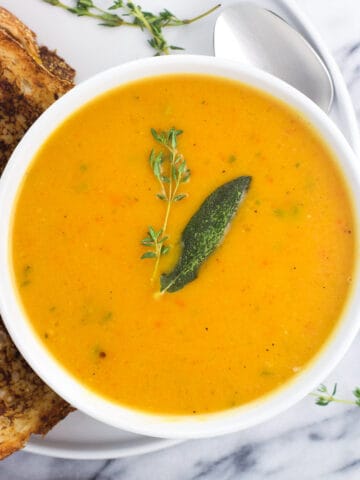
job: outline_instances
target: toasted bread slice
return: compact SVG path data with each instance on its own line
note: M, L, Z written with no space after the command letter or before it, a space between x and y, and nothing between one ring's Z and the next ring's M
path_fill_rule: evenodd
M43 65L38 63L22 46L22 45L2 28L0 23L0 173L13 150L26 131L41 113L58 98L73 86L69 80L61 78L47 70Z
M0 27L4 30L22 45L25 50L39 63L41 63L39 48L36 39L36 35L24 24L16 17L4 8L0 7Z
M68 82L72 85L76 71L66 63L62 58L58 56L56 52L50 50L45 46L38 46L35 33L32 31L16 17L4 8L0 7L0 28L4 30L20 44L35 61L57 77Z
M56 52L49 50L46 46L41 46L39 51L41 60L44 67L53 74L57 77L62 79L68 82L72 87L75 75L75 70L66 63L62 58L58 56Z
M46 47L38 48L35 35L13 15L0 7L0 175L13 150L26 131L41 113L53 102L73 86L74 70L53 52L49 51ZM45 434L60 420L74 409L51 390L32 370L19 353L7 332L0 318L0 459L23 447L32 433Z
M11 340L3 324L0 319L0 459L5 457L24 446L31 433L45 434L60 420L73 410L71 406L53 392L30 368L18 351Z

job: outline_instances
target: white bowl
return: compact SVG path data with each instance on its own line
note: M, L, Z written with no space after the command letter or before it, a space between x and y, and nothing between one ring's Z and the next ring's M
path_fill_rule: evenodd
M294 404L315 388L329 373L346 353L360 326L360 282L357 264L351 294L337 327L326 344L307 368L281 388L249 404L223 412L194 416L174 416L146 413L117 405L91 392L66 371L52 356L34 332L23 311L16 293L11 270L10 251L10 240L12 213L19 186L28 167L39 147L59 124L82 105L105 91L137 79L171 73L197 73L229 78L252 86L282 100L300 112L315 128L336 156L340 168L347 182L348 189L353 200L357 235L360 217L360 163L339 131L324 113L307 98L289 85L266 73L231 62L211 57L197 56L172 56L139 60L108 70L77 86L48 109L35 123L24 137L13 154L0 181L0 276L1 280L0 299L0 311L6 325L17 347L31 366L46 383L71 404L91 416L110 425L134 432L153 436L175 438L191 438L208 437L240 430L267 420Z

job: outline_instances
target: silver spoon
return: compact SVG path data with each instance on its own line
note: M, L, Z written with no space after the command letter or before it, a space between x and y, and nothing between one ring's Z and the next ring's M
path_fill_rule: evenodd
M334 89L331 77L324 63L315 51L303 37L280 17L270 11L250 3L239 3L224 10L219 16L216 22L214 34L214 41L215 55L257 67L270 73L284 80L305 94L327 113L331 109L334 93Z

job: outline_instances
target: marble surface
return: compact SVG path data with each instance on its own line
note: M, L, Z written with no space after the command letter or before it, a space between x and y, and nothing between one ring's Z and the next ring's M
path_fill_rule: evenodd
M168 480L231 480L235 479L248 480L272 479L279 480L355 480L360 478L360 409L333 403L324 409L313 404L315 399L308 397L294 407L271 421L243 432L214 439L187 442L160 452L125 459L101 461L86 461L64 460L42 457L23 452L15 454L0 464L0 480L136 480L145 479ZM360 120L360 0L297 0L318 28L333 52L345 77ZM340 397L350 397L352 388L360 384L360 337L357 338L346 357L326 381L329 386L338 381Z

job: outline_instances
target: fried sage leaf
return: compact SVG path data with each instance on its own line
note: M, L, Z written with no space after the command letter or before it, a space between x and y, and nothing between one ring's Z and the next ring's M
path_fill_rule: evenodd
M193 216L183 231L181 239L182 247L182 252L178 262L172 272L160 275L161 292L175 292L181 289L187 284L197 278L199 269L203 263L222 241L235 214L251 183L251 177L247 176L241 176L219 187L207 197L198 210Z

